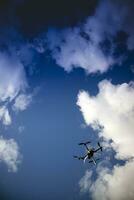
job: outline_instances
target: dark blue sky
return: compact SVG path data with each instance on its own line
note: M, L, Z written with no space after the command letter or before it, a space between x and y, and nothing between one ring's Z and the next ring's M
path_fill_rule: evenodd
M84 149L78 147L77 143L90 139L95 147L99 139L98 133L89 126L86 126L81 112L79 108L76 104L79 91L83 90L89 92L91 96L95 96L99 93L98 84L105 79L109 80L114 85L131 82L129 81L134 81L134 70L133 26L130 17L133 13L128 14L131 9L128 5L131 1L116 4L114 9L104 1L74 1L58 1L28 0L15 0L12 2L9 0L2 0L0 4L0 75L1 80L0 85L0 108L4 105L13 121L9 124L7 113L0 116L0 130L1 136L7 140L13 139L18 145L22 158L22 162L18 165L17 172L8 172L7 168L12 168L12 164L8 163L4 159L5 154L0 150L0 200L52 200L56 199L73 200L78 200L97 199L90 193L80 193L79 182L84 175L86 170L92 171L93 175L92 179L96 180L97 170L96 166L74 160L73 155L84 153ZM123 166L124 160L117 160L115 149L101 153L101 158L104 159L109 155L111 161L106 165L110 169L118 163ZM116 23L112 16L117 14L116 6L127 8L127 17L123 19L124 12L121 16L120 26L114 26ZM29 96L27 100L32 98L26 105L20 103L17 108L17 97L22 94ZM11 99L12 91L8 89L8 85L12 85L17 91L16 96ZM106 20L108 13L103 15L103 9L110 9L109 21ZM8 92L7 96L3 101L3 88ZM16 88L20 80L23 87ZM19 78L15 81L18 74L20 69ZM115 1L109 0L114 5ZM88 25L91 30L87 30ZM26 87L22 83L26 82ZM89 18L89 22L85 21ZM128 26L124 25L126 22Z

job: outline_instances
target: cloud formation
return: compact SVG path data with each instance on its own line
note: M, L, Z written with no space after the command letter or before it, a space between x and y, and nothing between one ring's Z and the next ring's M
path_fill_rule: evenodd
M125 83L117 85L113 85L110 81L105 80L99 83L99 92L95 97L93 96L84 91L81 91L78 96L77 106L78 105L79 106L85 120L86 124L91 126L94 130L99 130L100 132L100 136L103 136L105 139L109 140L113 139L112 140L111 146L115 149L118 158L125 159L130 158L134 156L134 151L133 147L134 135L133 131L134 129L134 100L133 102L134 96L134 83L130 82L129 84Z
M0 100L2 101L6 101L8 98L10 102L11 101L16 97L19 92L24 90L25 89L27 84L25 75L24 68L20 61L12 56L8 56L8 55L4 53L0 53Z
M31 95L21 94L20 95L16 97L15 102L13 106L13 110L17 111L21 111L26 110L28 106L31 102L32 100L32 96Z
M119 56L118 58L115 58L116 49L118 45L115 41L115 38L120 31L124 32L128 35L126 44L128 49L130 50L134 49L134 28L133 16L134 2L130 0L131 1L109 0L102 0L99 4L95 11L94 15L87 18L83 24L82 23L77 26L73 28L67 28L62 30L58 29L52 29L48 31L46 40L48 45L48 48L51 52L53 58L59 66L63 67L66 71L70 71L74 68L78 68L79 67L84 69L88 73L94 73L98 72L102 73L106 72L114 63L120 64L123 57ZM46 49L46 45L44 48ZM42 42L43 45L43 39Z
M10 125L11 123L11 117L10 117L8 109L7 110L6 106L2 106L1 108L0 106L0 119L4 125Z
M127 200L125 199L133 200L134 198L134 186L133 182L134 178L134 161L129 161L131 162L127 162L124 166L114 166L113 170L110 171L108 168L103 169L98 171L98 179L97 177L96 181L91 181L92 175L92 173L88 171L87 170L85 174L82 178L79 183L80 189L81 187L81 192L89 192L94 200Z
M18 165L21 161L21 155L20 155L18 146L14 139L4 139L1 135L0 140L0 161L5 163L7 166L9 171L16 172L18 168Z
M134 157L134 151L133 147L134 139L134 132L133 134L134 126L134 83L130 82L129 84L125 83L116 85L114 85L109 81L105 80L99 83L99 93L95 96L91 96L88 92L84 91L80 91L78 95L78 99L77 104L81 111L84 118L86 124L91 126L95 130L99 131L99 136L104 138L108 143L111 139L111 146L115 151L117 159L128 160L123 166L117 165L111 170L106 168L102 168L98 169L98 178L93 182L89 181L91 174L89 177L88 171L80 182L81 191L85 189L91 192L94 199L111 200L134 199L134 189L133 185L134 163L133 159Z
M7 53L0 53L0 119L4 125L10 125L12 121L9 111L9 107L15 102L13 108L14 106L14 110L16 110L20 111L25 110L30 103L32 98L31 95L23 94L28 86L24 67L20 60L16 58L16 57L12 55L8 55Z
M29 87L27 79L25 67L28 66L33 57L33 52L30 47L28 43L24 42L23 38L13 29L11 28L4 30L1 26L0 41L0 123L5 126L11 125L12 121L12 111L21 111L25 110L31 102L32 96L27 93L27 90ZM5 139L0 135L0 161L4 163L8 166L8 170L11 171L16 172L20 161L21 160L18 146L14 139ZM18 128L20 132L24 130Z
M118 32L119 31L123 31L128 35L127 42L127 46L129 50L130 50L134 49L134 23L132 19L133 19L134 15L133 11L134 7L134 2L131 0L126 1L124 0L116 0L118 1L112 0L102 0L104 1L100 1L100 3L98 7L94 16L93 17L93 26L90 27L95 27L93 33L98 33L97 36L100 40L104 39L106 37L115 36ZM90 24L90 19L89 22Z
M82 68L88 73L94 73L98 72L102 73L108 70L108 69L114 62L111 51L109 55L106 55L102 50L98 43L95 43L92 39L92 41L88 40L81 35L81 31L80 27L76 27L78 28L67 29L59 33L59 31L54 30L50 30L47 35L47 38L48 46L52 53L52 57L55 59L57 64L62 67L68 72L72 70L73 68L77 68L81 67ZM91 37L88 35L87 33L87 37Z

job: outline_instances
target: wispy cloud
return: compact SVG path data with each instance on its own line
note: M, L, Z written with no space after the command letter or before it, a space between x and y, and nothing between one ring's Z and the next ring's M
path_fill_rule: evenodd
M21 125L18 127L19 134L20 133L21 133L25 130L25 126Z
M17 144L14 139L5 139L2 137L0 137L0 161L5 163L7 166L9 171L16 172L18 168L18 165L21 161L21 156L19 152L19 148Z
M134 2L130 0L126 1L122 0L124 1L116 0L118 1L112 0L102 0L97 8L94 16L90 18L89 19L86 26L89 33L93 37L95 41L101 42L106 39L109 38L113 39L112 38L112 36L115 36L118 32L119 31L123 31L128 34L127 42L127 46L129 50L130 50L134 49L134 31L133 26L134 28L134 23L132 19L134 15L133 11L134 7Z
M10 125L12 121L12 119L9 111L9 107L13 106L12 107L14 111L22 111L26 109L31 102L32 98L32 95L26 93L26 89L28 88L27 78L26 77L24 65L22 64L21 60L14 55L9 55L8 52L4 53L0 53L0 106L0 119L3 123L5 125Z
M13 121L12 116L13 112L17 112L26 110L31 102L34 94L29 93L30 88L28 82L28 78L27 73L32 66L33 62L36 63L34 55L35 50L32 45L27 41L16 31L11 27L7 29L1 27L0 38L0 123L5 126L8 126L14 123L15 117ZM1 135L0 138L0 161L4 163L8 166L9 171L17 172L18 164L21 161L20 156L18 144L16 143L14 139L4 139ZM21 126L22 127L18 127L18 132L22 132L25 128ZM34 61L32 60L34 56ZM30 63L30 68L29 66ZM11 137L12 138L12 134Z
M111 139L111 146L114 150L116 154L116 159L128 160L123 166L117 165L111 170L106 168L102 168L98 169L98 177L95 182L87 182L90 178L87 178L87 173L80 183L80 187L84 189L87 184L91 187L86 187L88 191L92 193L93 199L101 199L105 200L110 199L110 200L133 199L134 197L133 177L134 161L133 162L134 154L133 144L134 140L134 132L133 134L134 126L134 83L130 82L129 84L125 83L116 85L114 85L109 81L105 80L99 83L99 93L95 96L91 96L88 92L84 91L79 92L77 104L79 107L85 120L85 123L90 126L95 130L99 131L99 136L104 138L105 141L109 142Z
M30 103L31 103L32 99L32 95L20 94L20 95L16 97L15 102L13 105L13 110L17 111L21 111L26 110Z
M4 125L10 125L12 121L11 120L11 115L10 117L9 112L7 108L5 107L7 106L1 106L0 109L0 119Z
M11 101L16 97L19 92L24 90L25 89L27 85L24 68L20 61L18 59L8 55L9 54L4 53L0 53L0 99L1 101L5 101L9 99L9 101Z
M5 53L0 53L0 104L1 102L0 111L0 118L4 125L7 125L11 124L11 117L9 113L9 110L8 105L16 98L19 93L24 91L25 90L27 86L27 82L25 74L24 68L20 61L12 56L9 55Z

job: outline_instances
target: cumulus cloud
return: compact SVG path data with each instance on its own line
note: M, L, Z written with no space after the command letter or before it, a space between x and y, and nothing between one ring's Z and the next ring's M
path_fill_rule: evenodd
M120 85L114 85L110 82L106 80L105 80L100 83L99 84L99 92L95 97L93 96L84 91L81 91L78 96L77 106L78 105L79 106L85 120L86 124L90 125L95 130L99 130L100 132L100 136L102 136L106 139L108 140L112 139L112 147L116 150L117 154L117 157L122 159L129 158L133 156L134 156L134 151L133 147L134 135L133 131L134 129L134 100L133 102L134 96L134 83L132 82L128 84L124 83Z
M81 190L81 192L90 192L92 199L99 200L127 200L125 199L133 200L134 198L134 186L133 182L134 178L134 161L130 161L132 162L128 162L123 166L114 166L114 168L111 172L110 170L106 168L100 171L99 171L97 180L92 182L91 179L92 175L91 172L87 171L80 181L79 183Z
M62 30L58 29L52 29L48 31L46 39L48 48L51 52L53 58L59 66L63 67L66 71L70 71L74 68L82 67L87 73L94 73L98 72L103 73L107 71L111 66L116 63L120 64L123 58L121 55L117 58L115 58L116 46L117 48L118 44L114 42L114 39L120 31L124 32L128 35L127 42L127 46L130 51L134 48L134 28L133 16L134 2L131 0L127 1L113 0L102 0L99 4L95 11L93 16L89 16L84 22L73 28L67 28ZM46 42L44 47L44 41L41 36L39 39L39 45L36 45L38 50L38 46L41 46L41 53L46 49Z
M91 96L88 92L84 91L80 91L78 95L78 99L77 103L83 115L86 124L91 126L95 130L99 131L99 136L104 138L107 142L110 140L112 141L111 146L115 151L117 159L128 160L123 166L118 165L113 168L113 171L106 168L102 168L98 169L98 178L93 182L89 181L92 175L87 172L80 182L81 190L87 190L92 193L93 199L111 200L134 199L134 189L133 185L134 163L133 159L134 157L134 151L133 147L134 139L134 132L133 134L134 126L134 84L133 82L114 85L108 80L105 80L99 83L99 93L95 96Z
M119 24L120 16L118 15L119 9L115 9L117 10L116 16L112 15L114 10L109 1L104 2L96 9L94 16L90 17L81 25L77 27L73 28L69 28L61 31L59 30L49 30L47 36L48 46L52 53L52 57L55 59L57 64L62 67L67 71L71 71L73 67L74 68L80 67L84 69L88 73L94 73L98 72L102 73L107 71L111 65L115 63L115 60L112 54L113 49L110 46L107 54L103 49L99 43L103 42L110 37L107 36L111 35L113 36L120 27L113 28L115 24ZM107 17L110 13L112 17Z
M13 110L17 111L21 110L20 111L26 110L29 105L30 104L32 100L32 96L31 95L21 94L18 96L17 97L15 100L15 102L13 106Z
M74 28L72 29L67 29L63 31L60 33L57 31L52 30L48 32L48 40L47 38L49 48L52 52L52 55L58 65L64 68L68 72L75 68L81 67L82 68L88 73L93 73L98 72L102 73L106 71L113 63L114 61L111 54L106 56L104 52L102 51L100 46L96 43L94 43L94 41L87 40L87 39L81 36L81 32L80 28Z
M16 172L18 168L18 165L21 161L21 155L20 155L18 146L14 139L5 139L2 137L0 137L0 161L5 163L7 166L9 171Z

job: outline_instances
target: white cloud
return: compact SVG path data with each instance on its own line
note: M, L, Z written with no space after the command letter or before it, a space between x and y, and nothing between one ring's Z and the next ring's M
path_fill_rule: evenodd
M79 106L85 120L86 124L91 125L93 129L100 129L101 135L108 140L112 139L112 146L115 150L117 153L117 157L122 159L125 158L129 158L133 156L134 156L134 150L133 146L134 136L133 129L134 131L134 100L133 102L134 96L134 87L133 83L128 84L126 83L119 85L114 85L108 81L107 80L103 81L99 84L99 92L95 97L89 96L91 95L84 91L79 92L77 104ZM104 127L102 128L99 127Z
M108 14L110 9L110 13L112 13L108 2L107 5L108 9L106 9L106 5L104 4L100 5L96 12L94 16L87 19L85 23L78 27L65 29L61 31L57 30L49 30L47 37L48 45L51 51L52 51L52 55L58 65L62 67L67 71L71 71L73 67L80 67L86 70L87 73L94 73L98 72L98 71L102 73L106 71L113 64L114 60L110 54L106 56L99 45L99 43L106 39L106 35L105 34L108 30L112 35L113 33L114 28L109 27L109 24L115 24L119 21L119 16L111 19L111 23L107 22L106 14ZM89 40L88 40L81 36L82 31L86 36L90 38Z
M98 177L96 181L92 182L91 181L91 172L87 171L84 176L80 181L79 184L81 188L81 192L87 192L87 191L91 193L92 199L97 200L127 200L125 199L133 200L134 198L134 186L133 182L134 178L134 161L130 161L132 162L128 162L123 166L115 166L113 170L111 171L107 169L104 169L98 172Z
M5 139L2 137L0 137L0 161L5 163L7 166L9 171L16 172L18 168L18 164L19 164L21 160L21 156L20 155L18 146L14 139Z
M21 110L20 111L26 110L27 106L28 107L32 100L32 96L31 95L21 94L15 99L15 102L13 106L13 110L17 111Z
M91 126L93 129L98 131L100 137L103 136L106 141L112 139L112 147L116 153L116 158L124 160L126 159L130 160L122 166L119 165L115 166L113 170L111 170L104 168L98 169L98 177L95 182L91 182L91 176L89 176L88 171L85 175L81 180L80 183L81 190L88 190L92 195L93 199L98 200L117 200L134 199L134 189L133 185L134 173L134 160L133 162L134 154L134 150L133 146L134 140L134 100L134 83L130 82L129 84L125 83L116 85L114 85L109 81L105 80L99 83L99 91L96 96L92 96L87 92L83 91L79 92L77 104L79 106L84 118L86 124Z
M4 125L10 125L12 121L9 111L9 107L12 105L13 101L15 101L14 108L21 111L27 108L31 100L31 96L29 95L23 94L28 86L26 78L24 66L22 64L19 59L18 59L12 55L9 55L4 53L0 53L0 104L1 102L0 111L0 119Z
M91 181L92 173L93 175L92 171L88 171L88 169L85 173L85 174L81 179L79 182L79 185L81 189L81 192L85 192L88 191L92 183Z
M0 108L0 119L3 123L5 125L10 125L11 123L11 117L10 117L8 109L4 106L3 106L1 107Z
M59 33L58 31L49 31L47 36L48 40L48 45L50 49L52 52L52 56L56 61L57 64L62 67L68 72L75 68L81 67L82 68L88 73L94 73L98 72L102 73L108 70L109 67L114 63L114 59L113 59L111 54L106 56L99 45L99 44L94 42L93 40L91 41L86 40L85 38L80 35L81 29L80 31L80 27L76 28L70 29L67 29Z
M128 49L130 50L134 49L134 23L133 19L134 15L133 13L134 7L134 2L131 0L126 1L124 0L103 0L101 1L100 1L99 5L96 10L94 15L88 19L86 25L85 24L86 33L88 33L92 39L93 41L98 43L101 42L106 39L109 38L109 39L116 35L118 31L123 31L127 33L128 34L127 45Z
M55 33L49 33L49 37L48 38L50 41L50 49L53 50L52 56L57 60L56 61L60 66L64 67L66 71L70 71L73 67L81 67L87 71L89 73L93 73L98 71L102 72L106 71L108 67L112 64L113 60L112 58L108 56L106 57L97 43L94 43L94 41L88 41L80 35L80 27L78 28L64 30L58 37L58 33L54 32ZM58 45L60 48L60 52L57 47ZM54 37L53 34L57 34ZM61 42L64 40L66 42Z
M2 53L0 53L0 101L6 101L8 98L10 101L15 98L18 93L22 90L24 90L27 85L24 68L22 64L17 59Z
M124 55L117 58L113 56L115 52L116 47L118 44L114 42L114 38L119 31L123 31L127 33L128 37L127 42L127 46L129 50L134 49L134 23L133 18L134 2L130 1L110 0L101 0L98 5L93 16L89 16L84 22L73 28L69 28L61 30L57 29L49 30L47 34L46 40L41 37L37 40L37 51L40 52L40 50L38 50L38 46L41 46L41 51L45 51L46 47L44 40L47 41L48 47L50 51L51 49L51 54L53 58L59 66L63 67L66 71L70 72L73 68L77 68L79 67L83 69L88 73L94 73L98 72L102 73L106 72L114 63L120 64L124 58ZM109 41L109 45L107 47L106 41Z

